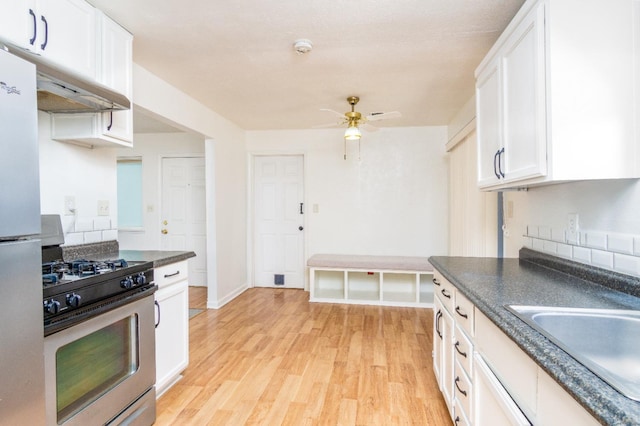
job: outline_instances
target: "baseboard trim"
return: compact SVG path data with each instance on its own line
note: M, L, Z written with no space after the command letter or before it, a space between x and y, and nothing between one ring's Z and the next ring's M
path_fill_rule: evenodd
M240 295L244 292L249 288L247 284L245 284L241 287L240 287L228 295L219 300L207 300L207 309L218 309L222 307Z

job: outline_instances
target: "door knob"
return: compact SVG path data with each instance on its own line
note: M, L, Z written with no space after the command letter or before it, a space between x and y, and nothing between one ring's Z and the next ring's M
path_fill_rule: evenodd
M162 229L161 232L163 234L167 234L168 233L167 229Z
M167 220L165 220L161 223L164 225L167 225L168 224Z
M298 228L301 232L304 228L303 226L299 226Z

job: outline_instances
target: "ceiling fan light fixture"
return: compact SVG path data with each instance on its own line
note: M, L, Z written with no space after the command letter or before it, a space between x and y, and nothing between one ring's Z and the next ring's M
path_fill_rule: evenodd
M348 128L346 130L344 135L344 139L347 140L359 140L362 136L361 132L355 123L350 123Z

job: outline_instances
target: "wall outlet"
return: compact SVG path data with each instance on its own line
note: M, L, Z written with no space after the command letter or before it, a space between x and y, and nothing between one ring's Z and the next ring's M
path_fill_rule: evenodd
M64 215L67 216L71 216L75 215L76 211L75 202L75 197L73 196L65 196L64 201Z
M107 200L99 200L98 203L98 216L109 216L109 201Z
M566 242L570 244L579 244L579 217L577 213L569 213L568 217L566 237Z

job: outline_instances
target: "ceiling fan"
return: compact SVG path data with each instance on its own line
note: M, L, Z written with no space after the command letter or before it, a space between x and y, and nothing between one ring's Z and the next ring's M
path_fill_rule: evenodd
M368 122L401 117L401 113L397 111L387 112L375 112L363 117L361 113L355 110L355 105L361 100L356 96L348 96L347 101L351 106L351 110L343 114L330 109L322 109L320 110L330 112L339 117L339 121L322 125L314 126L314 128L335 127L341 126L346 124L347 128L344 135L345 143L345 153L344 157L346 160L346 141L351 140L360 140L362 135L360 127L370 131L379 130Z

